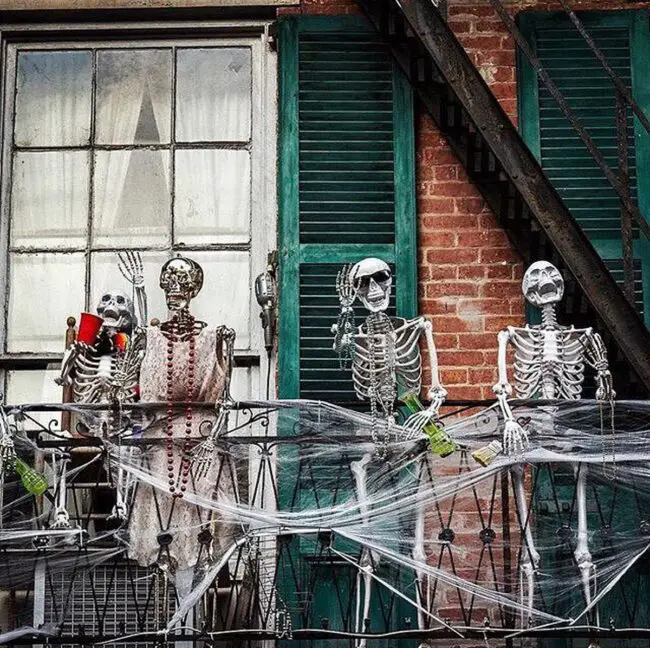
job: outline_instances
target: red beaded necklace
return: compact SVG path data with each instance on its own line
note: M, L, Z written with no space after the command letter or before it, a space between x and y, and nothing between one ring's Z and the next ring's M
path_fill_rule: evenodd
M196 331L194 318L187 313L184 317L172 319L163 330L167 340L167 405L166 438L167 460L169 489L173 496L181 498L186 491L189 477L193 411L190 403L194 396L195 366L195 341ZM174 469L173 406L173 388L174 378L173 374L175 343L189 341L189 351L186 381L185 434L179 471L177 476Z

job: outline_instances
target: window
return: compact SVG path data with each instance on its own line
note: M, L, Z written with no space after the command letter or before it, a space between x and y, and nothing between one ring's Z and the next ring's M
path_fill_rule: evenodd
M545 86L538 78L525 57L520 56L518 70L520 131L554 185L617 281L623 282L622 247L620 229L620 200ZM578 118L595 142L609 167L618 174L618 157L616 111L616 92L612 82L565 13L521 13L517 21L542 63ZM647 66L650 55L650 33L646 11L609 11L584 13L579 16L616 73L631 90L634 97L646 114L650 114L650 77ZM631 197L637 201L642 214L647 218L650 213L650 137L627 108L629 187ZM635 300L637 308L650 324L650 242L634 227Z
M7 397L10 402L60 401L60 389L52 382L62 350L67 317L93 308L106 288L129 288L117 270L116 250L139 249L144 260L150 317L167 318L163 293L158 287L159 266L176 251L186 252L204 267L205 286L193 305L193 313L213 326L225 323L236 330L239 364L257 364L262 344L257 304L251 292L252 279L264 269L275 229L273 173L274 103L274 61L264 36L221 37L216 30L213 37L170 39L154 37L129 40L127 29L120 40L21 42L19 37L8 46L4 102L5 128L2 188L3 240L7 242L7 266L0 279L6 288L7 306L2 338ZM236 397L245 398L260 392L249 367L237 368L233 389Z

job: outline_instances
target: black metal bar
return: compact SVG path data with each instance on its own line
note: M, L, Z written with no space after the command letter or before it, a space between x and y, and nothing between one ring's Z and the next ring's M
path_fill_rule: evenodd
M629 167L628 162L629 156L628 143L627 110L621 93L617 91L616 96L616 121L619 179L622 189L628 199L630 195L629 188ZM623 204L621 207L620 213L621 223L621 238L624 274L624 291L631 305L635 306L634 279L633 232L632 220L630 214Z
M634 100L628 88L623 84L618 76L609 64L603 52L597 45L579 18L571 8L567 0L560 0L560 3L576 28L586 42L601 65L613 82L617 91L625 101L632 109L634 113L646 131L650 134L650 121L638 104Z
M628 364L637 375L645 393L650 393L650 333L619 287L552 185L459 42L431 3L424 0L393 0L395 10L402 13L444 80L462 104L469 118L474 122L512 184L522 197L542 230L553 245L617 344ZM499 213L502 193L489 184L481 183L478 177L477 185L495 213ZM418 87L419 94L431 115L436 118L440 90ZM530 234L511 228L507 232L519 250L529 250ZM369 0L357 0L371 20L375 20L376 4ZM404 66L404 53L393 49L397 61L408 75L409 65ZM453 148L463 157L458 142L446 133Z

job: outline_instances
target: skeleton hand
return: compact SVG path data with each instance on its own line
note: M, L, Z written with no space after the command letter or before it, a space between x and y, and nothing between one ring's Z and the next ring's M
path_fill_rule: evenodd
M408 432L408 438L411 438L421 433L431 421L437 419L437 411L430 407L428 408L412 414L407 418L403 426L403 428Z
M54 522L50 525L49 529L55 529L59 530L64 529L70 529L71 527L69 519L69 514L65 508L57 508L55 512L55 518Z
M611 373L608 369L604 371L598 371L596 378L598 385L595 396L598 401L606 401L608 402L615 399L616 393L613 389L613 382Z
M503 448L506 455L520 454L524 452L528 446L528 434L524 428L516 421L512 419L508 419L505 423L503 438Z
M351 264L347 264L337 273L336 282L336 289L339 297L339 301L343 310L351 307L356 297L356 290L354 286L353 280L350 275L353 265Z
M122 252L117 252L118 262L118 268L123 277L131 284L135 287L140 287L144 286L144 282L143 265L140 253L137 251L127 250Z
M5 471L13 468L16 455L15 452L15 448L12 436L7 432L6 434L4 429L0 435L0 474L4 473Z

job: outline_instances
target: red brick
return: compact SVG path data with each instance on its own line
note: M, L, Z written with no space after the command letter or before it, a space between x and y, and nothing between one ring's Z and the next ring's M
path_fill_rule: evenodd
M441 372L441 380L444 385L461 384L467 384L468 380L468 373L467 369L456 369L442 368L440 374Z
M482 349L490 350L494 348L496 344L496 337L491 333L483 333L479 334L471 333L464 333L459 336L460 349L473 349L477 350Z
M514 266L511 264L501 264L497 265L485 265L486 277L489 279L509 279L513 278L514 270Z
M460 197L454 199L455 209L460 212L466 212L476 214L482 212L486 205L485 200L481 197Z
M462 39L466 49L475 49L483 52L485 51L500 50L503 48L506 38L502 35L470 35Z
M424 315L428 316L454 314L456 313L456 306L440 299L422 299L420 302L420 312Z
M483 353L478 351L471 351L461 350L457 351L449 350L444 350L439 353L439 362L441 366L455 367L468 366L482 365L484 360Z
M427 257L429 263L444 264L467 264L479 262L479 256L480 252L478 248L473 249L469 248L465 249L433 249L427 250Z
M424 247L441 247L445 248L454 247L456 243L456 233L447 231L442 232L440 231L425 231L420 233L419 238L419 244ZM430 259L429 253L427 253L426 257L429 262L435 262Z
M476 386L454 386L453 389L449 390L448 398L456 400L480 400L484 397L480 387Z
M486 271L490 267L478 265L476 266L462 266L458 267L457 272L459 279L481 279L485 277Z
M447 333L436 333L434 326L434 330L435 344L437 349L455 349L459 348L459 339L458 335Z
M507 298L521 295L521 287L518 282L510 281L495 281L493 282L485 283L480 288L480 295L484 297L500 297Z
M507 236L503 230L490 230L486 231L466 232L468 231L459 232L457 241L458 247L488 247L492 248L505 246L508 242Z
M477 197L478 192L472 183L465 181L439 181L434 184L436 195L444 197Z
M432 283L426 286L425 293L427 297L432 298L447 296L478 296L480 287L475 283L471 282L449 281L443 282Z
M463 316L463 313L468 311L473 313L477 311L484 314L499 315L506 315L510 313L510 308L507 300L492 298L483 298L479 299L460 299L457 307L459 315Z
M431 280L437 280L456 279L457 277L458 270L456 267L449 265L431 265L429 268L429 276Z
M487 315L485 319L485 326L486 330L493 331L497 332L506 328L509 326L517 326L520 324L510 316L495 316Z
M470 329L465 321L456 316L445 316L443 317L438 317L434 319L434 331L449 332L455 332L460 333L473 329Z
M454 199L450 198L445 198L435 197L431 198L427 197L419 200L419 208L420 212L425 213L446 214L450 214L454 212Z
M479 262L482 263L492 264L491 263L520 261L513 249L509 247L502 247L496 248L485 248L481 250L480 249Z
M496 368L490 368L480 367L478 368L469 368L469 380L471 384L481 383L490 386L496 382L497 378L497 372ZM496 336L493 336L493 341L496 345Z
M422 227L428 229L447 229L456 230L461 228L478 229L478 217L474 215L462 214L439 215L424 215L421 220Z

